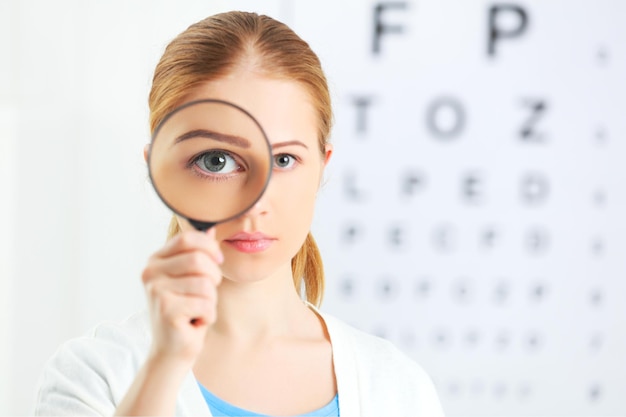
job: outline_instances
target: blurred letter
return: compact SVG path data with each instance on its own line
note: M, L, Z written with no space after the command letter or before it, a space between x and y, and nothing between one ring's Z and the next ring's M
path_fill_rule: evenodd
M440 139L451 139L461 134L465 124L465 113L462 104L457 100L451 97L441 97L433 102L429 107L427 111L426 120L428 128L432 135Z
M368 110L372 102L372 96L358 96L353 98L353 103L355 106L357 111L356 130L357 134L363 134L367 133L367 129L368 125L367 123L368 115Z
M526 11L520 6L512 4L501 4L491 6L489 10L489 29L488 52L488 56L495 56L495 50L496 42L502 39L519 37L525 31L528 24L528 17ZM499 16L506 14L512 14L517 16L518 24L516 28L510 28L507 30L497 25Z
M528 99L523 102L525 106L531 109L531 114L523 125L520 134L522 140L526 142L542 143L545 142L544 135L536 131L535 126L540 118L545 114L547 107L546 101L542 99Z
M539 173L532 173L525 176L522 181L521 190L522 200L529 205L533 205L545 202L549 195L549 183L547 178L543 175Z
M403 33L403 27L399 25L385 25L382 20L382 14L387 9L401 9L403 10L407 8L407 2L391 2L389 3L377 3L374 9L374 29L373 48L373 52L376 56L380 51L380 40L382 35L388 33L396 33L398 34Z

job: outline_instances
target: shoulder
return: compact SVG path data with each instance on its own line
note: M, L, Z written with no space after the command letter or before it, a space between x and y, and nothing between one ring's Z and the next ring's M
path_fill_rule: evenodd
M91 340L93 343L110 344L118 344L126 346L143 347L147 346L150 341L150 323L147 311L143 310L130 315L123 320L117 321L106 321L99 324L91 329L83 336L72 340L68 343L74 342L87 341Z
M427 374L419 364L397 348L394 344L387 340L373 335L360 330L331 315L323 314L330 335L334 335L338 342L347 343L355 357L368 363L368 367L374 372L380 372L391 373L397 376L397 373L391 371L395 368L403 370L402 374L409 373L421 378L428 378Z
M146 312L139 312L119 322L104 322L94 327L83 336L71 339L62 344L47 362L40 377L36 403L35 413L48 415L74 413L87 415L94 414L109 414L113 412L116 404L123 396L145 358L150 342L149 320Z
M353 377L359 391L357 395L363 415L381 413L385 415L418 415L439 416L443 415L439 399L433 381L423 367L399 349L389 341L362 331L328 314L322 314L333 344L334 359L337 372L342 372Z
M117 359L116 364L132 365L132 361L139 359L149 346L150 341L149 320L146 312L142 311L134 314L123 320L117 322L111 321L103 322L94 327L82 336L71 339L62 344L51 359L51 363L70 360L87 362L93 365L103 365Z

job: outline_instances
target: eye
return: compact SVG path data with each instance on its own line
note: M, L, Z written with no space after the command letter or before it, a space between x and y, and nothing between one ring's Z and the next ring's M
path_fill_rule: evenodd
M239 170L241 167L233 157L228 152L217 150L206 152L197 157L194 162L194 165L204 172L212 174L227 174Z
M291 168L296 161L295 157L289 154L279 154L275 156L274 157L274 161L276 166L280 168L285 169Z

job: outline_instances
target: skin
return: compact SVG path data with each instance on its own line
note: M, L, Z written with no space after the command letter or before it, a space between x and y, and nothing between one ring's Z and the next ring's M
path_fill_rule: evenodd
M184 219L178 219L183 233L172 239L149 259L142 276L148 298L152 327L153 341L148 358L118 409L117 415L173 415L177 393L186 374L191 370L199 381L217 396L240 407L256 412L277 415L291 415L305 413L326 405L336 393L330 340L321 318L301 301L294 287L290 262L304 241L312 222L315 200L324 169L332 153L331 144L321 150L317 136L317 117L306 90L294 81L268 78L245 63L228 76L206 83L191 91L184 102L204 98L219 98L237 103L254 115L264 128L270 140L274 154L290 154L296 158L286 168L275 167L268 188L256 205L239 218L216 226L207 233L196 232ZM269 248L259 253L242 253L228 243L229 238L240 231L264 233L273 239ZM191 318L199 318L195 325L190 324ZM281 146L292 140L300 143Z

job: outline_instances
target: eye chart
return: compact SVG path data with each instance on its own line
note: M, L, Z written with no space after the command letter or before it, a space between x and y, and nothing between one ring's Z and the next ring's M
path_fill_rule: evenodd
M626 118L626 25L625 2L478 2L446 1L314 2L291 1L287 20L317 51L327 71L334 98L336 122L332 139L336 149L319 202L314 231L326 262L327 286L324 308L360 328L389 339L422 364L435 380L446 412L452 415L602 415L626 413L626 219Z

